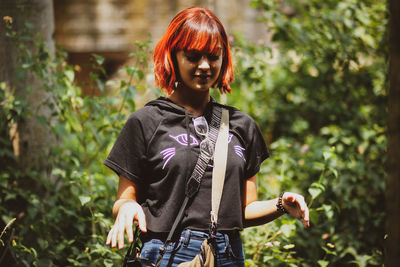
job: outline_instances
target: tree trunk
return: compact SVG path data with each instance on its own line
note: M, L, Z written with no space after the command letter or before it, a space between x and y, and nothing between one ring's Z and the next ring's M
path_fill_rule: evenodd
M387 234L386 247L385 266L390 267L400 266L400 229L399 225L400 221L400 170L399 166L400 152L400 34L400 2L397 0L389 0L389 10L390 14L389 23L389 83L388 106L388 160L387 165L388 177L386 197L387 224L386 226Z
M35 73L26 69L25 75L21 78L16 69L22 63L18 60L19 50L15 43L10 38L6 36L6 21L10 22L13 30L19 35L27 31L26 22L33 26L32 33L32 39L25 40L22 42L32 54L36 54L37 50L34 44L33 39L37 39L40 35L43 39L52 58L55 48L53 39L54 25L53 4L52 0L0 0L0 17L1 21L0 30L0 82L6 82L7 90L15 90L15 95L26 99L27 104L27 108L22 120L18 122L17 126L12 128L10 135L14 138L13 143L14 151L18 160L18 166L23 169L28 169L32 168L39 171L42 175L49 168L48 159L50 149L50 145L53 141L54 137L49 126L40 124L37 118L39 116L46 119L50 119L51 111L47 105L40 105L49 100L50 94L42 88L42 84ZM0 131L4 134L4 130Z

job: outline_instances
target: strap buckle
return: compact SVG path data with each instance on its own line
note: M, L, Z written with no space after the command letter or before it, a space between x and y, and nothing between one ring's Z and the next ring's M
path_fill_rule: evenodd
M210 235L213 237L215 237L217 232L217 218L216 214L212 211L211 212L211 218L210 231Z

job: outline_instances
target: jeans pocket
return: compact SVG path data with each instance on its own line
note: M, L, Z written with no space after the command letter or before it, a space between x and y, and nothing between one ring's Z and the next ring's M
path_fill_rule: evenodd
M158 258L160 250L160 249L164 244L164 242L158 239L152 239L146 242L145 242L142 248L140 256L144 258L148 259L154 263L155 263ZM167 247L163 258L168 258L177 251L179 250L179 249L182 245L182 241L178 241L180 242L173 242L169 245Z
M150 260L154 263L157 259L159 254L159 249L162 245L163 247L163 242L159 240L155 239L153 239L144 243L140 254L141 258L145 258Z

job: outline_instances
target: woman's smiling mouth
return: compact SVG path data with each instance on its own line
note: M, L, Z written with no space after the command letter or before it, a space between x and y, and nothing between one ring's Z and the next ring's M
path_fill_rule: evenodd
M195 78L204 79L205 80L211 78L211 75L203 74L205 75L201 74L199 75L194 75Z

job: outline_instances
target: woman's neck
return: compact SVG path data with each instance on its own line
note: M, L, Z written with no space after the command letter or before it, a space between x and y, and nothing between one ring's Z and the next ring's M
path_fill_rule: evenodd
M195 116L199 116L203 115L204 112L208 103L209 103L210 99L209 91L197 92L190 91L184 90L175 90L168 98L174 102L175 103L183 107L187 110L187 112Z

